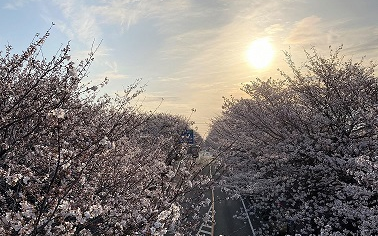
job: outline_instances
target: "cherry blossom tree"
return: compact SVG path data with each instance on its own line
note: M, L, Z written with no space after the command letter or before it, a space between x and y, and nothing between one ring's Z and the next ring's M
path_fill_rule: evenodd
M167 158L166 162L169 166L173 161L178 160L185 155L188 151L189 146L186 138L184 137L187 131L193 129L189 126L195 124L189 121L185 118L181 116L161 113L158 114L152 114L141 128L142 137L141 144L145 143L148 147L154 140L162 139L165 140L165 144L161 144L161 148L165 150L167 154ZM202 138L198 132L194 131L194 143L200 146L203 142Z
M179 235L187 224L193 223L185 214L191 209L183 209L182 204L188 201L187 193L209 181L206 177L199 177L200 168L193 159L185 155L168 162L169 156L167 150L176 149L171 144L176 134L189 125L186 120L167 115L155 120L156 114L144 113L130 102L144 90L138 81L126 88L123 94L112 97L108 95L100 95L98 91L107 83L107 79L96 85L83 83L94 58L95 49L90 52L87 59L75 63L70 56L70 45L65 46L51 60L47 60L41 53L42 48L49 35L49 31L45 35L36 37L28 48L20 54L12 54L12 47L8 45L0 57L0 235L164 235L168 230ZM145 139L157 125L168 127L163 135L154 135L153 139Z
M288 234L300 233L307 235L378 235L378 157L378 79L374 74L375 63L365 65L363 61L355 62L343 58L340 47L335 51L331 51L329 57L323 57L314 49L310 52L306 52L307 60L299 69L293 62L290 54L286 53L288 65L293 69L290 75L282 71L282 79L257 80L244 85L242 89L250 98L236 99L232 97L225 100L223 114L215 120L206 143L215 148L227 144L232 144L232 149L222 152L222 161L228 165L229 172L220 183L225 189L232 190L251 200L253 206L248 210L261 222L260 233L274 235L280 232Z

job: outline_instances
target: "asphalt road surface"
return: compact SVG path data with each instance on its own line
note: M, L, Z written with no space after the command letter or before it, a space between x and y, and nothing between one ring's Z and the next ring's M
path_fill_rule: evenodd
M245 213L242 203L240 199L227 199L227 194L223 192L219 189L215 189L214 193L215 201L215 227L214 236L222 235L225 236L254 236L253 231L247 219L243 220L235 217L234 216L241 213L241 212Z
M214 236L255 236L254 232L253 225L248 219L242 219L235 217L235 216L245 212L241 199L231 199L229 195L218 188L215 188L213 192L211 190L206 194L209 199L212 199L214 193L214 205L215 213ZM211 219L208 221L203 223L197 232L197 236L207 236L211 235L211 228L212 224ZM203 212L203 216L207 213L212 214L212 208L210 204L210 208L206 211ZM248 204L245 201L244 204Z

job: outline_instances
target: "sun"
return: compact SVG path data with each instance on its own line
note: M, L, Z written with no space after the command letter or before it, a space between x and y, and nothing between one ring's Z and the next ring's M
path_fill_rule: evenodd
M270 42L269 38L259 38L261 39L257 39L251 43L247 51L247 59L248 61L254 68L259 69L263 69L267 67L272 61L274 56L274 50L271 43Z

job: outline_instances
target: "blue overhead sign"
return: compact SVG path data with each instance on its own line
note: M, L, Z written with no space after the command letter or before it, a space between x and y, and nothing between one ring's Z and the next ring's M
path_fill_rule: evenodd
M183 142L191 144L195 143L194 142L194 134L193 130L187 130L183 133L182 138Z

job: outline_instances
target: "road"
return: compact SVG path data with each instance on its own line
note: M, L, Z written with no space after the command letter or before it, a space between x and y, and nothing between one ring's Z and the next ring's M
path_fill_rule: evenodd
M254 232L253 225L248 219L243 220L235 217L235 216L245 212L241 199L231 199L229 195L221 190L220 188L216 188L212 191L211 189L207 194L208 199L214 199L214 207L215 211L214 218L215 222L214 227L214 236L255 236ZM201 236L199 235L207 236L211 235L211 228L212 224L211 219L207 222L204 222L198 230L197 236ZM212 213L212 206L207 212L211 215ZM209 169L209 174L211 174L211 170Z
M214 190L215 200L215 227L214 236L222 235L225 236L254 236L253 231L248 221L248 219L244 220L239 219L234 217L236 215L241 213L241 212L245 213L243 205L240 199L227 199L228 195L218 188Z

